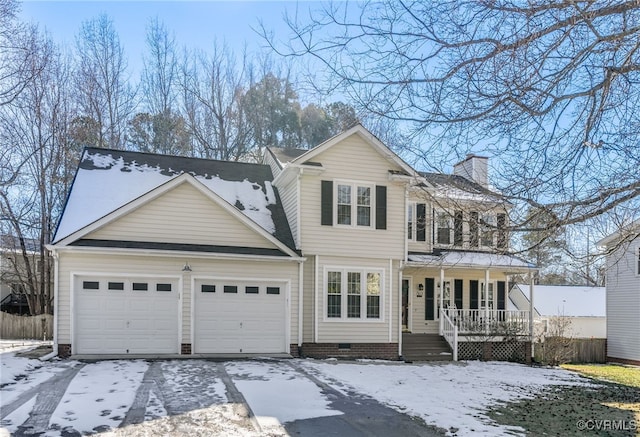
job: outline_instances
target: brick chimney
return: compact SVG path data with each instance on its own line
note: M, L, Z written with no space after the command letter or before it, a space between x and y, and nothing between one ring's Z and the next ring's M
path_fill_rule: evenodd
M464 160L454 165L454 175L461 176L469 180L476 182L484 187L488 187L489 183L488 178L488 158L471 154L469 154Z

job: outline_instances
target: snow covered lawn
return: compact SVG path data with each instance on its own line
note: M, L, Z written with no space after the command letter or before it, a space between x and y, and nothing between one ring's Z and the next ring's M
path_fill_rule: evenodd
M486 415L489 407L532 397L551 387L588 385L589 381L563 369L537 368L517 364L492 362L469 362L438 364L411 364L377 361L343 362L332 360L247 360L222 363L202 360L177 360L163 361L119 360L84 363L73 361L41 361L16 357L13 351L0 354L3 386L0 390L0 403L3 409L0 437L16 432L21 426L48 436L70 435L104 432L114 435L223 435L252 437L261 435L286 436L288 423L313 419L350 416L337 407L333 397L327 395L327 386L349 402L357 403L366 398L371 398L400 412L420 417L428 424L444 429L457 436L483 435L524 434L523 428L499 426ZM255 415L253 426L246 413L243 398ZM61 382L62 374L68 379Z
M507 362L467 362L439 364L409 364L374 362L347 363L334 361L303 360L303 366L328 384L347 392L353 391L367 395L400 411L423 418L426 423L448 430L453 430L458 435L474 435L480 433L502 435L508 430L498 426L484 414L489 406L534 396L546 387L554 385L585 385L590 383L586 379L561 369L537 368ZM512 432L525 430L509 428Z

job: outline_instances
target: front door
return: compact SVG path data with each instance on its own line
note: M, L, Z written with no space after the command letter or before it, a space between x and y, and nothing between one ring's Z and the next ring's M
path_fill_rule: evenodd
M410 283L409 279L403 279L402 282L402 329L405 331L409 331L409 303Z

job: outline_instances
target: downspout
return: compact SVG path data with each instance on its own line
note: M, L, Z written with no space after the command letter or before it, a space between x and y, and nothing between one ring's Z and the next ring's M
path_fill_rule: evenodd
M298 175L296 179L296 199L297 203L296 208L296 247L299 251L302 246L301 239L301 183L300 181L304 171L301 167L298 172Z
M53 352L51 357L47 356L47 359L57 356L58 352L58 330L59 296L59 254L55 249L51 249L52 255L54 262L54 303L53 326Z
M314 343L318 343L318 317L319 317L317 308L318 296L318 275L319 261L319 257L317 254L314 258L315 265L314 268L314 302L313 306L314 314L314 337L313 339Z
M393 318L393 278L392 271L393 265L393 261L390 257L389 262L389 283L388 281L389 287L389 310L388 333L388 339L389 343L392 343L392 338L393 332L392 334Z
M304 272L303 266L303 262L299 262L299 270L298 293L298 348L300 349L302 345L303 327L303 270Z
M402 281L404 265L404 261L400 261L398 275L398 287L400 295L399 303L398 322L398 355L402 357ZM408 291L411 293L411 290Z
M442 336L443 334L443 305L444 283L444 268L440 267L440 280L439 303L439 312L440 310L439 319L439 335Z

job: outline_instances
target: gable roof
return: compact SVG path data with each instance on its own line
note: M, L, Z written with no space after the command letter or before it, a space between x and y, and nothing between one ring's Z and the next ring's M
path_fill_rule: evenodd
M412 176L417 175L416 171L389 148L385 145L372 133L360 124L356 124L355 126L329 139L317 146L303 153L290 161L293 164L302 164L313 159L313 158L339 143L345 139L355 134L359 135L362 139L372 146L376 150L385 158L389 161L394 163L398 166L408 175Z
M292 161L306 152L310 149L288 148L278 148L266 147L267 151L274 157L282 169L284 164Z
M537 312L542 316L557 316L562 315L570 317L606 317L606 294L605 287L574 286L534 285L534 306ZM522 284L516 284L510 293L517 290L530 302L530 286Z
M606 236L597 242L597 246L607 246L612 243L616 243L623 239L629 241L635 240L640 234L640 219L636 219L631 223L627 225L622 226L614 232Z
M295 248L290 229L276 189L270 184L273 178L269 166L264 165L162 155L95 148L85 148L54 237L54 244L105 217L111 213L183 174L187 174L242 213L245 217L281 242L289 248Z

